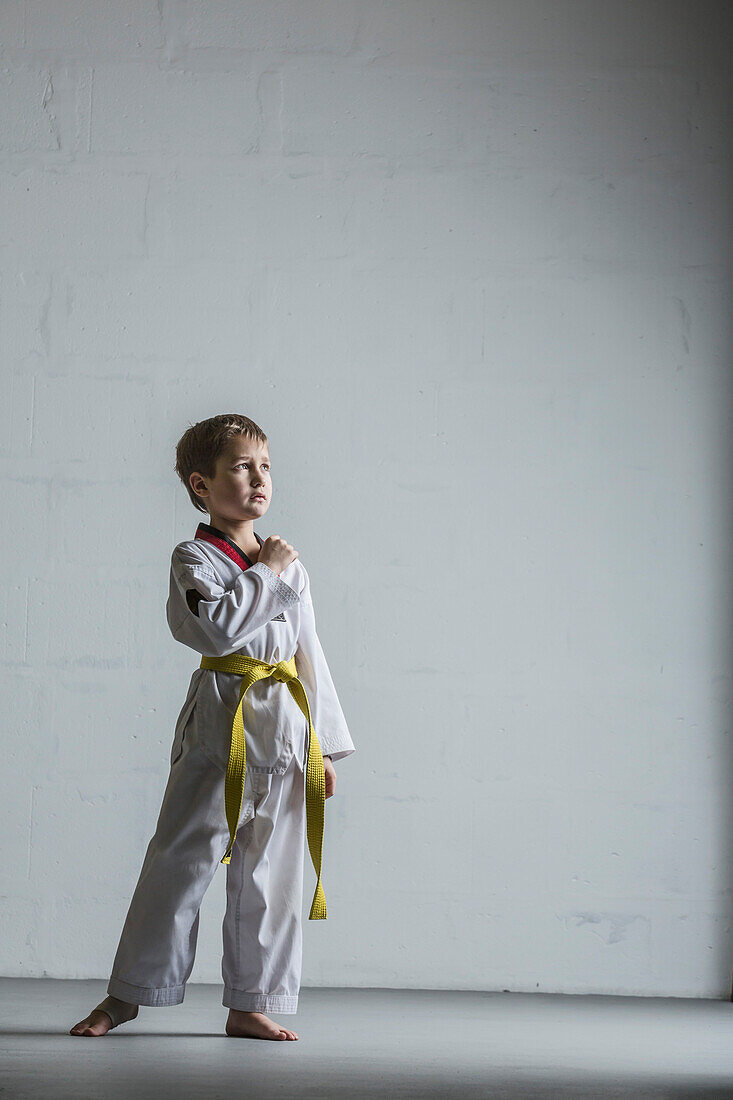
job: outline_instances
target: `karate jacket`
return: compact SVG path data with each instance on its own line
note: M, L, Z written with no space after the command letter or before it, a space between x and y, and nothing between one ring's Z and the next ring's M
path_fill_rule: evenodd
M298 557L278 574L261 561L253 563L226 534L208 523L199 523L194 539L181 542L172 551L166 617L173 637L199 654L216 657L238 652L272 664L295 657L297 672L307 694L314 728L324 755L329 754L334 762L353 753L355 749L317 632L307 570ZM285 684L268 677L253 684L245 694L242 709L248 770L284 774L294 752L303 764L308 734L308 722ZM233 673L195 667L186 698L176 723L171 762L177 757L186 723L195 718L203 741L226 768L233 717L239 701L242 678ZM264 541L255 531L260 547Z

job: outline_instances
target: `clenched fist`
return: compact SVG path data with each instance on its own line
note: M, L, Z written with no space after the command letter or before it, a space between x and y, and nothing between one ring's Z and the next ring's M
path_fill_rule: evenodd
M294 559L298 557L298 553L288 542L276 535L270 535L263 543L259 551L258 561L263 563L279 575Z

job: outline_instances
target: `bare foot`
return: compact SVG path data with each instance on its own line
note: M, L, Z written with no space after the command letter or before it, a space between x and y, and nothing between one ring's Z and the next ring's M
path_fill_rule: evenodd
M97 1007L83 1020L70 1029L70 1034L84 1036L102 1036L120 1023L127 1022L137 1017L140 1006L127 1003L116 998L108 997L103 1003L109 1003L110 1013Z
M259 1012L234 1010L230 1008L225 1028L226 1034L233 1037L244 1037L275 1040L298 1040L298 1035L294 1032L280 1026L263 1013Z

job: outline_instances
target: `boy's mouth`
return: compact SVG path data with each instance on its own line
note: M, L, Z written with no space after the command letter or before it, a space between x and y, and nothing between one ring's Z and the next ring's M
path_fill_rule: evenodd
M265 498L264 494L255 494L250 498L253 500L263 500L264 502Z

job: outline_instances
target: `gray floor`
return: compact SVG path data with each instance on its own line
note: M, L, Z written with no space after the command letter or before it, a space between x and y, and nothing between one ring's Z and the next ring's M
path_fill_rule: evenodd
M138 1018L101 1038L73 1037L67 1031L107 994L104 981L0 979L0 1098L136 1098L140 1100L269 1098L430 1097L630 1097L733 1097L733 1004L726 1001L405 990L302 989L298 1014L272 1017L299 1033L298 1042L228 1039L222 1031L226 1017L219 985L189 985L183 1005L166 1008L141 1008Z

